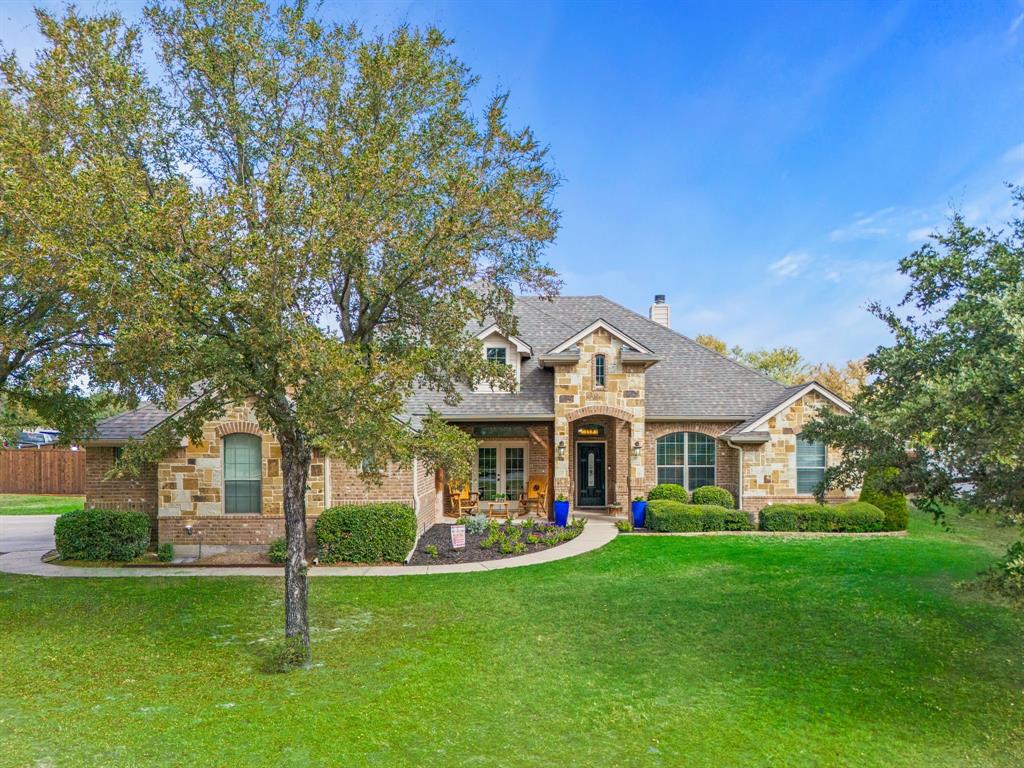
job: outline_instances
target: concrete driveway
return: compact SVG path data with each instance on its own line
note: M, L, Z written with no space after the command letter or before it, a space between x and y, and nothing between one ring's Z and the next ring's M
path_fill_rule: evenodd
M53 530L57 515L16 515L12 516L0 515L0 553L17 552L35 550L50 550L55 548Z

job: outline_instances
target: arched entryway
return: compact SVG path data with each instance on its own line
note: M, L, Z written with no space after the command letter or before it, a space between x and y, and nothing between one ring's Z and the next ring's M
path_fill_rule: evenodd
M606 406L589 406L567 413L569 441L568 452L571 499L574 508L582 510L606 510L611 507L625 508L628 503L630 490L629 474L631 425L630 414L622 409Z

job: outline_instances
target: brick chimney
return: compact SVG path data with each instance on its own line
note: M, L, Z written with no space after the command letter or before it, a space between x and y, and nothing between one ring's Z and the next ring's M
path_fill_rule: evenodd
M664 294L657 294L654 298L654 303L650 306L649 313L649 319L670 329L670 306L666 302L666 298Z

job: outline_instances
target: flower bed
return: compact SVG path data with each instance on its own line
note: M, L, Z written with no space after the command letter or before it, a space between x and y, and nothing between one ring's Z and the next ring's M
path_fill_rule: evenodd
M486 521L471 517L467 522L466 543L464 548L456 550L451 545L451 525L446 523L435 524L420 537L413 555L409 562L413 565L448 564L476 562L513 557L553 547L577 537L584 529L585 519L577 518L564 528L529 519L518 523L512 522L499 523L493 520Z

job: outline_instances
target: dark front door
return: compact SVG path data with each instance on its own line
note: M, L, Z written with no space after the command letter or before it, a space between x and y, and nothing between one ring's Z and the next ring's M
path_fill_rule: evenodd
M600 507L606 504L605 485L606 481L605 462L605 443L577 443L577 470L576 481L578 492L578 498L577 505L581 507Z

